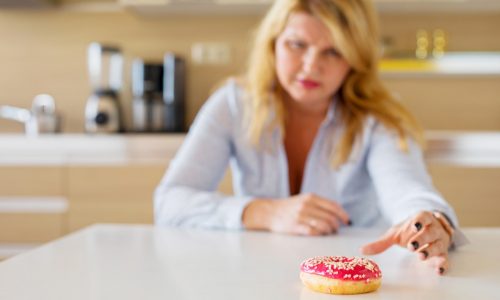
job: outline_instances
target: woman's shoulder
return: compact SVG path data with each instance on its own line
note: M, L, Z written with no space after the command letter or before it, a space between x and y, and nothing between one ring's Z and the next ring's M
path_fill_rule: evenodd
M244 86L244 82L240 79L235 77L230 77L222 82L222 83L216 86L215 90L208 99L204 105L204 109L215 110L228 114L234 117L238 117L243 114L243 110L244 102L247 96Z

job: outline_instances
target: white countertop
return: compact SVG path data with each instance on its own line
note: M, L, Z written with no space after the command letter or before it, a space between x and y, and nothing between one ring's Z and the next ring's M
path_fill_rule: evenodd
M184 139L185 134L156 134L132 135L104 134L100 135L80 134L49 134L30 137L18 134L0 134L0 165L104 165L145 164L167 164L172 158Z
M113 165L136 164L167 164L173 157L185 138L185 134L103 135L70 134L50 135L43 135L36 137L28 137L18 134L0 134L0 166L37 165ZM426 152L426 158L429 163L435 163L457 165L468 167L500 167L500 132L460 131L426 131L426 137L428 145Z
M306 258L322 255L359 255L359 247L377 237L380 232L370 230L348 229L335 236L319 237L304 237L255 232L241 232L163 229L145 225L96 225L0 263L0 299L19 300L24 299L53 300L64 299L81 300L173 299L177 300L202 299L210 300L239 299L279 300L284 299L333 299L337 297L310 291L301 284L299 277L299 264ZM434 269L420 262L415 255L399 247L394 247L382 254L372 257L379 265L383 273L382 285L377 292L347 297L351 299L469 299L475 295L482 299L497 299L500 294L500 261L497 256L500 245L500 228L470 229L465 228L464 231L472 242L451 254L451 268L446 276L438 276Z

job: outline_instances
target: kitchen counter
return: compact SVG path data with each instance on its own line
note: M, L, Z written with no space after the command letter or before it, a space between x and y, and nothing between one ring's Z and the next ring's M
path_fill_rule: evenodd
M43 135L32 137L16 134L0 134L0 165L104 165L152 164L166 165L174 155L184 139L185 134L153 134L137 135L132 134L120 135L116 134L108 135L66 134Z
M378 237L381 232L376 230L344 229L336 236L306 237L254 232L207 231L132 225L96 225L0 263L0 299L18 300L23 299L51 300L58 299L86 300L169 299L221 299L273 299L332 299L336 297L313 292L302 285L299 278L299 265L306 258L323 255L358 255L360 246ZM382 284L378 291L369 294L348 296L349 299L468 299L475 294L484 299L496 299L500 293L500 263L497 252L500 245L500 228L485 228L467 229L463 231L472 242L450 254L451 268L445 276L439 276L434 269L419 261L417 256L402 248L394 247L383 253L373 257L383 272Z
M185 138L185 134L109 135L91 135L79 134L45 135L37 137L28 137L17 134L0 134L0 166L35 165L120 165L138 164L166 165L173 157ZM426 137L427 141L426 160L431 163L457 165L469 167L500 167L500 132L430 131L426 131Z
M455 76L463 77L492 76L500 76L500 52L446 52L442 57L436 58L418 59L410 56L402 57L384 58L379 62L379 66L381 73L384 78L392 77L425 77L429 76L438 77L444 77Z

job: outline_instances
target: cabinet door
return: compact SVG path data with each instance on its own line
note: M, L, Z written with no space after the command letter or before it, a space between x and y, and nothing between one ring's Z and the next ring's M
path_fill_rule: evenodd
M14 244L19 243L43 243L59 237L65 233L65 222L67 206L67 201L64 195L63 181L64 173L63 167L19 167L0 167L0 243Z
M500 226L500 218L498 214L500 211L500 201L498 201L498 195L500 195L500 168L471 168L455 166L441 165L430 165L429 170L433 177L434 184L444 197L454 208L458 216L461 226Z
M154 190L165 172L166 166L136 165L127 166L98 166L92 167L74 166L68 168L68 193L70 201L69 205L68 224L70 232L94 223L153 223L153 196Z

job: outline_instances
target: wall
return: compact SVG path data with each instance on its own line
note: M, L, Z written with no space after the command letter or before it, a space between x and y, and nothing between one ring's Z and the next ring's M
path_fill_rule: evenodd
M199 108L206 99L212 87L223 78L243 71L251 33L259 18L255 16L217 17L168 16L151 18L139 17L128 12L91 13L64 11L12 11L0 10L0 104L8 104L25 107L29 107L34 96L39 93L50 93L56 98L58 109L64 116L63 129L67 132L82 132L84 119L83 110L90 91L86 69L86 46L92 41L112 42L121 46L125 55L129 72L131 58L140 57L152 60L161 60L164 51L173 51L186 57L188 61L188 89L187 120L191 122ZM443 28L449 33L449 50L500 50L500 13L473 15L454 14L440 15L401 15L393 14L381 16L384 36L391 36L396 48L410 51L414 48L415 31L420 28L428 29ZM476 79L479 85L462 86L462 90L453 92L454 82L446 84L449 102L458 96L461 107L467 110L470 95L475 95L474 101L486 101L485 109L491 114L499 112L499 123L489 121L479 124L482 118L473 117L466 123L441 122L439 117L428 117L429 106L435 102L431 96L442 91L434 91L436 84L415 80L387 79L389 86L403 96L403 100L423 121L427 128L474 129L500 129L500 101L495 101L500 89L490 82L496 82L498 78ZM193 42L225 41L231 45L233 55L231 64L223 66L203 66L190 64L190 48ZM0 132L23 130L21 124L0 119ZM127 88L122 101L130 125L130 92ZM485 96L477 97L478 89L484 88L488 90ZM470 82L467 78L461 81Z
M165 51L173 51L189 59L191 43L202 41L224 41L232 46L232 64L221 66L188 65L188 120L192 120L200 106L206 99L212 86L225 77L241 72L245 60L249 33L258 19L254 17L168 17L145 19L126 12L108 13L0 11L0 104L8 104L25 107L29 107L34 96L39 93L49 93L55 97L58 109L63 115L64 132L83 132L85 102L90 92L86 66L86 46L93 41L114 42L122 47L126 60L126 70L130 73L130 63L133 58L140 57L150 60L161 60ZM23 127L15 122L0 120L0 131L21 131ZM130 119L130 92L128 88L123 98L123 105ZM129 82L129 75L124 77Z

